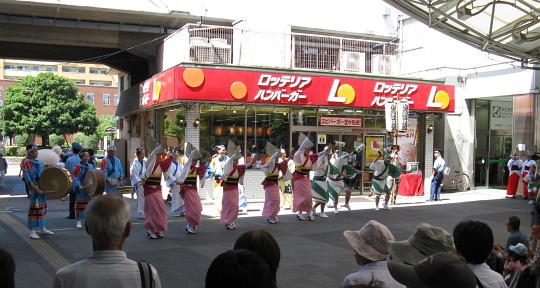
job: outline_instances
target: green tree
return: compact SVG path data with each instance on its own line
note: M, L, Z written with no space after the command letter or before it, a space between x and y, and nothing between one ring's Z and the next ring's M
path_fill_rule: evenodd
M73 142L76 142L80 144L86 149L92 148L93 149L97 151L98 147L99 138L94 134L92 135L86 135L82 133L77 133L73 138Z
M63 135L81 132L88 134L94 134L99 123L94 105L85 101L84 96L78 92L78 87L66 78L49 73L41 73L36 76L27 76L20 82L7 89L4 108L5 112L5 124L6 134L10 136L25 133L36 136L42 136L44 146L48 146L49 134Z
M99 125L94 134L96 135L98 139L103 139L105 135L107 135L109 140L110 140L111 133L108 134L104 131L108 128L112 127L116 127L117 120L115 116L109 115L104 115L102 116L98 116L99 121Z

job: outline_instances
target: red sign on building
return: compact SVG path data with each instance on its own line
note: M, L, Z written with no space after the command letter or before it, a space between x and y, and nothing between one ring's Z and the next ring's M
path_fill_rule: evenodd
M455 96L454 87L435 83L414 82L386 79L378 80L327 74L286 73L273 71L232 70L211 68L195 68L177 67L166 71L144 82L141 86L141 100L140 107L147 107L173 100L205 102L222 102L244 104L249 103L275 105L298 106L316 106L376 109L383 109L386 103L397 100L408 102L410 111L455 112Z

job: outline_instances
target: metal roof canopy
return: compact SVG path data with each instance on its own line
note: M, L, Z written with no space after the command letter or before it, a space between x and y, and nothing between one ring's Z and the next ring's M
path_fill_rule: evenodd
M521 62L523 68L540 69L540 0L407 0L383 0L404 13L449 36L483 51Z

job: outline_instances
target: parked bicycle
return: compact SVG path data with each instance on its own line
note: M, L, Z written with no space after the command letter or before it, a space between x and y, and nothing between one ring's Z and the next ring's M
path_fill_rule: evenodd
M443 187L444 189L444 184L451 184L451 186L461 192L468 190L470 186L470 177L463 171L454 171L449 167L445 167L443 174L444 174Z

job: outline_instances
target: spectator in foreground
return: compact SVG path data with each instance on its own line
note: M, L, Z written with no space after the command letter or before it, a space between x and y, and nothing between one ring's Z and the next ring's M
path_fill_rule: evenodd
M392 255L397 257L404 262L410 264L417 264L426 257L439 252L447 252L452 253L454 249L454 239L447 231L439 227L436 227L426 223L420 223L408 240L398 241L394 241L390 240L389 243Z
M16 267L15 262L12 255L7 251L0 248L0 286L4 288L15 288L15 273Z
M477 287L477 281L474 273L462 258L454 254L445 252L439 252L424 259L414 266L395 262L387 262L388 269L392 277L400 283L408 287L423 288L473 288Z
M270 271L275 282L277 283L276 277L277 271L280 261L281 254L279 246L277 242L273 236L268 232L264 230L253 230L244 233L238 237L236 241L234 246L234 250L247 249L252 251L258 254L262 257L269 267Z
M130 207L123 198L105 195L94 198L85 211L86 215L85 229L92 238L93 252L92 257L64 267L57 271L53 284L53 288L66 287L91 288L118 287L141 287L141 274L137 262L130 260L122 249L123 245L131 230L130 213ZM161 288L161 283L157 272L153 266L151 268L153 287Z
M487 260L492 250L494 240L492 230L486 223L469 219L460 222L456 225L453 231L453 236L457 254L463 257L476 276L484 287L507 287L502 275L492 270L486 263Z
M358 231L344 230L344 236L355 252L354 256L357 263L361 267L359 271L346 276L341 287L347 288L362 287L393 287L398 288L405 287L392 278L388 270L386 263L389 257L389 240L394 240L394 237L387 227L377 221L371 220Z
M245 249L238 250L230 250L219 255L213 260L208 269L206 276L205 288L274 288L277 286L273 280L269 267L261 257L255 252Z
M504 250L500 244L495 244L494 249L499 251L503 255L506 260L510 252L510 246L519 244L517 243L522 243L528 248L529 244L527 236L520 231L520 219L516 216L509 216L506 222L506 228L510 235L507 240Z

